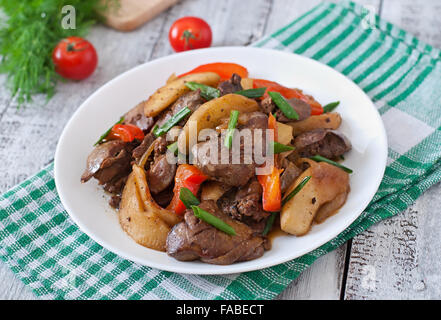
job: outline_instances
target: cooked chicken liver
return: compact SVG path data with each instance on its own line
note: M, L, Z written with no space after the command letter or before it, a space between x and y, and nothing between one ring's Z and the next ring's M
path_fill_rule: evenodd
M173 183L176 171L176 164L170 164L167 160L166 154L163 154L155 158L154 162L152 163L148 172L148 182L150 190L153 194L157 194L163 191L169 187Z
M216 216L229 224L236 232L236 236L231 236L221 231L209 224L195 217L193 210L186 210L184 217L184 221L176 225L168 235L166 247L167 254L181 261L189 261L199 259L204 262L213 264L226 265L236 262L252 260L262 256L265 250L267 240L259 235L255 235L252 229L246 225L230 218L217 207L215 201L204 201L198 206L202 209Z
M283 113L275 104L269 96L261 100L260 106L263 112L267 114L274 113L277 121L284 123L296 121L292 119L287 118ZM303 120L311 116L311 108L309 104L297 98L292 98L287 100L287 101L297 113L299 116L298 122L299 121Z
M242 221L252 221L257 222L261 221L269 216L269 214L263 210L261 199L262 199L262 188L256 178L252 178L246 185L237 189L233 188L218 200L218 204L220 209L235 219Z
M164 112L160 114L158 119L155 125L160 127L177 113L181 110L186 107L190 109L193 113L201 105L206 101L200 96L200 89L188 92L180 97L178 99L171 107L167 108ZM185 119L181 120L180 125L184 125L187 120L189 116L188 115Z
M296 137L294 143L296 150L301 157L308 157L318 155L331 159L335 159L351 149L351 143L344 135L335 131L324 129L317 129L315 130L303 133Z
M139 162L142 157L144 154L149 148L156 138L153 134L154 133L148 133L144 138L142 142L138 147L133 150L132 155L136 162Z
M243 88L241 85L241 78L238 74L234 73L230 79L226 81L221 82L218 86L218 88L220 92L220 96L237 92L243 90Z
M245 146L245 142L241 138L240 149L235 151L235 148L225 148L224 143L225 136L221 135L217 139L213 139L206 142L199 143L192 148L192 153L194 157L195 164L201 171L212 179L226 184L230 186L242 186L246 185L250 178L255 176L255 170L257 165L253 156L254 150L257 141L249 141L252 145L251 147ZM266 152L265 137L265 130L267 127L268 118L263 113L257 112L249 113L244 125L237 128L240 130L246 128L253 130L256 129L262 129L262 139L260 139L262 153L264 157ZM217 163L211 159L211 155L210 150L216 150L217 147L218 155ZM229 163L222 163L222 154L228 154L230 160ZM237 157L240 157L240 163L233 163L233 154L237 154ZM251 137L253 137L253 131Z
M124 119L123 124L130 124L134 125L138 127L146 133L152 128L154 123L154 119L151 117L146 117L144 113L144 102L141 102L124 115Z
M283 167L284 171L280 177L281 189L282 194L284 194L295 181L297 178L302 172L302 170L296 166L293 162L290 161L285 159Z
M104 184L114 179L114 178L123 176L130 171L130 160L131 146L120 140L112 140L96 146L87 159L86 169L81 177L81 182L87 182L90 178L94 177L99 180L100 184Z

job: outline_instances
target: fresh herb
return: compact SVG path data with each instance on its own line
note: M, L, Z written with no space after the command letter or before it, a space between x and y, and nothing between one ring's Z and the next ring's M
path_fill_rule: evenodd
M274 154L277 154L293 150L296 149L292 146L286 145L276 142L272 141L270 143L270 148L272 148Z
M269 95L276 105L288 119L298 120L299 116L297 112L281 94L277 92L270 92L272 91L268 92Z
M112 129L115 125L120 124L124 121L124 116L122 116L118 122L117 122L111 127L103 134L100 137L97 142L95 142L94 146L98 146L96 145L103 143L108 134L110 133Z
M284 198L282 202L282 206L283 206L297 194L306 184L311 178L311 176L306 176L299 184L288 196Z
M323 113L328 113L333 111L340 103L340 101L336 101L338 102L333 102L328 104L323 107Z
M196 206L200 204L199 200L197 198L188 188L182 187L180 190L179 199L182 201L186 208L190 209L192 206Z
M353 173L353 170L350 169L338 163L328 159L319 155L314 155L316 156L312 156L311 159L318 162L325 162L335 166L343 170L348 173Z
M187 82L186 85L188 88L194 91L200 89L201 96L205 99L208 100L214 99L219 97L220 96L220 92L218 89L202 84L195 82Z
M173 143L167 146L167 149L171 152L176 155L178 154L178 143L176 142Z
M0 30L0 54L2 58L0 64L0 72L7 74L7 84L10 90L12 98L16 96L19 107L25 102L29 102L34 94L44 93L49 100L55 92L55 86L60 77L55 71L51 56L52 51L58 42L64 38L71 36L84 36L88 30L100 17L98 13L117 6L117 0L87 0L34 0L20 1L0 0L0 8L2 12L2 17L6 16L6 19L1 19ZM62 8L67 5L74 7L76 12L75 29L62 28L61 21L68 14L62 12Z
M271 230L274 223L275 219L277 215L277 212L273 212L268 219L263 232L262 235L266 236L270 231Z
M190 206L193 210L195 216L200 219L220 230L230 235L236 235L236 233L234 229L228 224L222 220L208 212L196 206Z
M152 131L155 136L159 137L166 133L174 126L187 116L191 111L188 107L184 107L184 108L180 110L161 126L162 127L155 126Z
M237 125L239 115L239 111L235 110L232 110L230 114L230 118L228 126L228 130L226 135L224 144L227 148L231 148L232 146L233 137L235 129Z
M259 88L243 90L235 92L235 94L243 95L244 96L250 98L259 98L263 96L266 90L266 87L261 87L263 88Z

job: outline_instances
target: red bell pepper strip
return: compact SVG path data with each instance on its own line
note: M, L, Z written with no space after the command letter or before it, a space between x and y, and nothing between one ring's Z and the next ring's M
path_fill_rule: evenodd
M216 73L220 76L222 81L229 80L234 73L238 74L242 78L248 78L248 70L244 67L238 64L232 63L228 63L216 62L218 63L213 63L201 65L190 71L180 75L177 77L182 77L190 74L206 72L212 72Z
M262 187L263 191L262 197L263 209L268 212L275 212L280 211L281 207L281 193L280 174L284 171L277 169L274 164L271 168L271 173L267 175L261 175L257 176L257 178ZM268 128L274 130L274 142L277 142L278 138L277 127L277 123L275 117L270 113L268 121ZM277 161L277 155L274 156L274 163L278 162Z
M265 93L264 97L268 97L268 91L273 91L278 92L283 95L287 99L296 98L301 100L307 103L311 106L311 115L319 115L323 113L323 108L321 104L316 101L313 97L304 94L301 90L297 89L288 88L281 85L276 82L271 81L262 79L253 79L253 88L259 88L266 87L267 89L266 93Z
M142 141L144 138L144 134L142 130L138 127L134 125L130 124L115 124L112 128L108 135L106 136L106 140L117 140L117 139L121 140L125 142L130 142L134 140L135 139Z
M257 176L258 180L262 187L263 191L262 197L263 209L268 212L275 212L280 211L281 207L281 192L280 175L283 170L278 169L274 166L272 166L270 174L266 175L261 175Z
M176 214L180 215L183 214L186 209L185 205L179 198L180 194L180 190L184 187L188 189L196 196L198 192L201 185L208 177L204 175L201 171L194 166L187 164L183 164L178 167L175 177L175 185L173 191L174 195L172 200L170 204L167 209L173 210Z
M268 120L268 127L269 129L274 131L274 142L278 142L278 130L277 123L275 117L271 114L270 113Z

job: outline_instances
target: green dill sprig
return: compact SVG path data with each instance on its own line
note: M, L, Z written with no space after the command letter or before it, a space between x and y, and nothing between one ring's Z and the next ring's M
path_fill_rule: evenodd
M0 0L0 9L3 14L0 20L0 73L7 73L7 85L10 90L12 98L17 97L18 105L31 101L33 95L43 93L50 99L54 93L56 84L60 77L55 71L51 56L53 49L61 39L71 36L84 36L92 25L100 19L98 12L117 4L116 0L101 1L97 0L34 0L20 1ZM61 22L64 16L62 9L66 4L75 7L76 19L76 29L62 29Z

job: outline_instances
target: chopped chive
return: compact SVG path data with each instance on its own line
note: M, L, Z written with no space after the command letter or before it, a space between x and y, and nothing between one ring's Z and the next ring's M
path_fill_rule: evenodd
M236 235L234 228L233 228L228 224L222 220L208 212L194 205L190 207L194 210L193 211L195 216L200 219L220 230L230 235Z
M180 190L179 199L182 201L186 208L190 209L192 206L196 206L200 204L199 200L197 198L188 188L182 187Z
M323 113L327 113L333 111L340 103L340 101L336 101L338 102L333 102L328 104L323 107Z
M286 117L290 119L297 120L299 119L299 116L295 109L291 106L287 100L278 92L273 92L269 91L268 93L269 95L276 105L282 112Z
M187 82L186 85L188 88L194 91L198 89L202 90L201 91L201 95L204 99L209 100L220 97L220 92L218 89L202 84L195 82Z
M343 170L348 173L353 173L353 170L350 169L334 161L328 159L324 157L319 155L314 155L316 156L309 157L313 160L319 162L325 162L335 166Z
M235 92L235 94L243 95L244 96L250 98L259 98L263 96L266 90L266 87L261 87L263 88L259 88L243 90Z
M288 151L290 151L296 149L292 146L282 144L277 142L271 141L270 143L270 147L272 147L274 155L275 154L277 154L282 153Z
M292 192L286 197L282 200L282 206L283 206L297 194L305 185L311 178L311 176L306 176Z
M239 115L239 111L235 110L232 110L230 114L230 118L228 126L228 130L226 135L224 144L227 148L231 148L233 139L234 131L237 125Z
M268 219L263 232L262 235L267 235L270 231L274 223L277 213L278 212L273 212L269 218Z
M157 137L161 136L166 133L174 126L187 116L192 111L187 107L185 107L182 109L174 115L160 127L156 126L152 129L153 134Z
M173 143L167 146L167 149L171 152L176 155L178 154L178 143L176 142Z
M105 139L112 129L116 124L121 124L124 120L124 116L122 116L118 122L117 122L111 127L103 134L102 134L98 140L93 146L97 146L99 144L103 143L104 139Z

